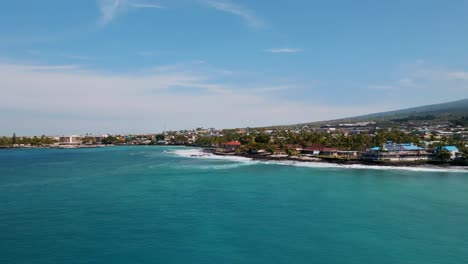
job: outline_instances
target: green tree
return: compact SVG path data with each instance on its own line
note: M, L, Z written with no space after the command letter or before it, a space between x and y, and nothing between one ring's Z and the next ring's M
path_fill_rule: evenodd
M269 143L270 139L270 136L264 133L261 133L255 136L255 142L265 144Z
M181 144L185 143L186 141L187 143L187 138L183 135L176 135L174 138L175 142Z
M246 145L251 143L254 142L254 137L251 135L244 135L240 137L239 140L240 141L242 145Z
M445 150L441 150L439 151L438 151L436 155L437 159L442 160L440 161L447 162L451 157L451 153L449 151Z
M106 138L102 139L102 143L106 145L109 144L114 144L118 142L118 139L114 136L109 136Z

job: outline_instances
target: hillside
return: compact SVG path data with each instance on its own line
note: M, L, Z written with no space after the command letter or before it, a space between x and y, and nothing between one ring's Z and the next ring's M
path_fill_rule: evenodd
M306 125L315 127L316 126L320 126L324 124L328 124L348 122L369 121L385 122L395 120L401 121L416 120L432 120L445 119L456 120L464 117L468 117L468 98L450 102L416 107L398 110L370 114L333 120L329 120L306 123L301 124L273 126L272 128L288 128Z
M346 118L346 120L365 120L370 119L387 120L399 118L405 118L411 116L423 116L432 115L436 117L441 118L449 116L468 115L468 98L461 100L438 104L434 104L430 105L411 108L393 111L377 113L355 117L350 118Z

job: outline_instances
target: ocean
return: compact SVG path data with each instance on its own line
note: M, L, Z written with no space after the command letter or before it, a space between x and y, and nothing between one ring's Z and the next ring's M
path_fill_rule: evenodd
M468 171L412 168L408 169L320 164L262 162L236 157L203 156L199 149L179 147L144 146L86 149L20 149L0 150L0 263L214 263L377 263L448 264L468 263Z

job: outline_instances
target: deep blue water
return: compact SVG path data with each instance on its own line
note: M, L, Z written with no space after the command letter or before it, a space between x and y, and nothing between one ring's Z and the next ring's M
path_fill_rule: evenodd
M51 149L32 149L0 150L0 263L348 263L407 263L436 264L468 263L468 173L424 172L393 170L326 168L310 168L250 162L181 157L173 153L181 148L157 147L110 147L112 148L63 150Z

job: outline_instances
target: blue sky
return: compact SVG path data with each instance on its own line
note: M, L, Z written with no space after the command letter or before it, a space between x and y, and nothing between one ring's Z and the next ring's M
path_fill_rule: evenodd
M3 99L0 107L1 135L10 135L14 130L18 134L125 133L161 132L165 122L167 130L200 127L240 127L303 122L343 117L454 100L468 97L468 1L321 1L291 0L261 1L227 0L96 0L71 1L55 0L31 1L3 1L0 11L0 87Z

